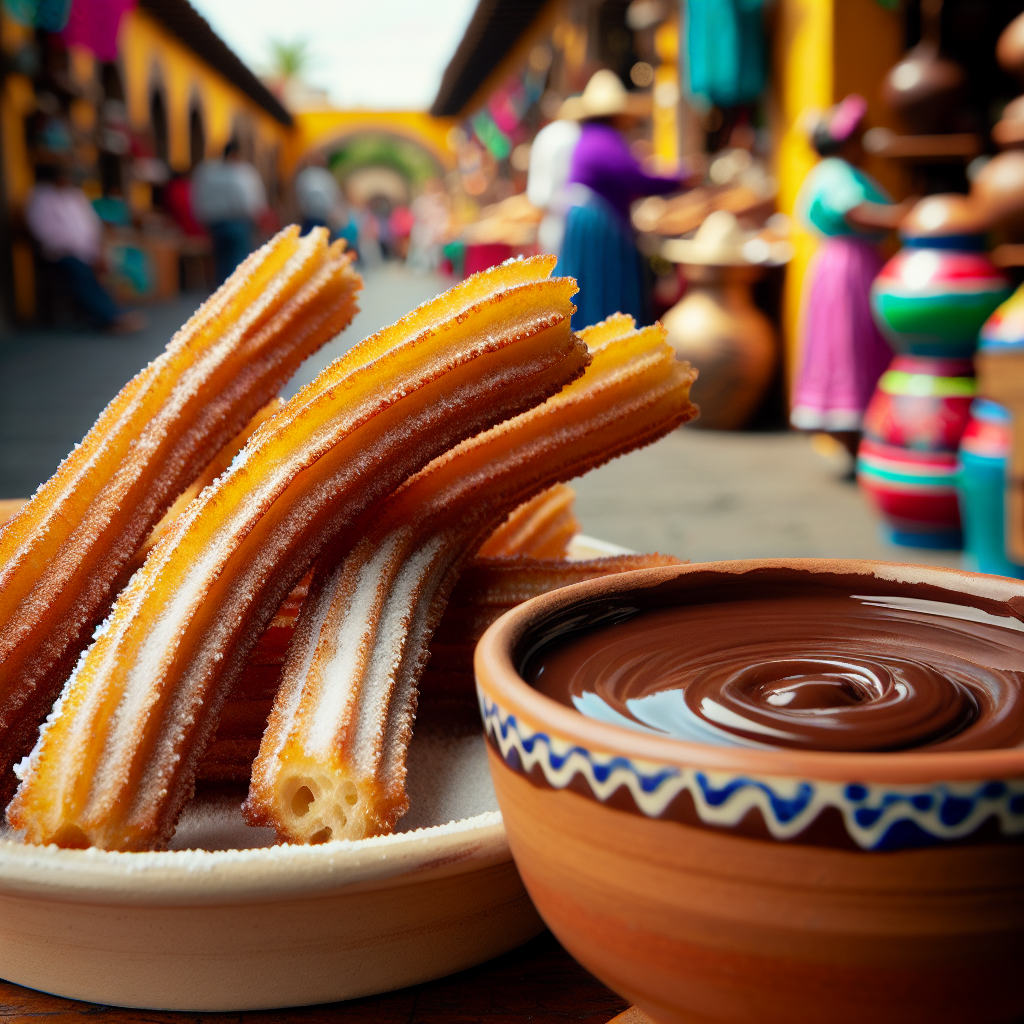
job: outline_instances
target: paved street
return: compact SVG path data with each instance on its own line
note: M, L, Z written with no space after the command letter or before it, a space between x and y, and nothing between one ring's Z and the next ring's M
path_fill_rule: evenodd
M841 479L845 467L818 453L807 436L784 433L719 433L685 428L645 450L617 460L574 484L578 492L577 513L588 533L637 550L657 550L693 560L770 556L863 557L959 565L958 554L896 548L882 541L876 522L855 485ZM158 353L203 297L189 294L168 305L148 309L149 327L141 334L123 339L85 332L23 331L0 337L0 497L28 496L86 431L106 403L133 373ZM289 395L352 344L389 323L446 286L441 277L414 274L401 266L387 265L368 275L358 318L346 332L305 364L285 392Z

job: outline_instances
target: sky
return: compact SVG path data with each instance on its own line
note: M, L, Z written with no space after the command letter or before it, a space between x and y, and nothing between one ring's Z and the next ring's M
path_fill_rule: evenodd
M269 41L307 40L312 62L304 76L311 85L326 88L335 106L385 109L427 109L434 99L444 71L461 38L476 5L476 0L189 0L227 44L258 74L266 70L270 59Z

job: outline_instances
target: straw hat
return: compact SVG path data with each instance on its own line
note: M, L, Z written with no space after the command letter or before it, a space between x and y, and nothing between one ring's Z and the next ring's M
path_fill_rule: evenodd
M559 111L559 119L575 120L629 114L642 117L651 112L651 97L647 94L631 93L626 90L618 76L610 70L603 69L596 72L589 80L581 96L566 98Z
M675 263L710 265L748 265L751 261L744 256L743 247L748 238L741 228L735 214L720 209L707 216L692 239L674 239L666 241L662 247L662 255L668 260Z

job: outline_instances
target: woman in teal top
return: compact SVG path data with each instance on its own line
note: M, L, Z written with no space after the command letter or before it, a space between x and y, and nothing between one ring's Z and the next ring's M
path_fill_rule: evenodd
M791 422L798 429L828 432L838 439L855 455L863 415L878 380L893 354L874 323L869 302L870 287L883 262L875 246L889 230L894 229L913 203L909 200L896 206L878 183L853 163L862 156L858 129L866 109L866 100L853 94L832 109L816 127L811 141L823 159L807 176L797 200L797 214L807 227L824 238L805 279L801 347L802 361L795 388Z

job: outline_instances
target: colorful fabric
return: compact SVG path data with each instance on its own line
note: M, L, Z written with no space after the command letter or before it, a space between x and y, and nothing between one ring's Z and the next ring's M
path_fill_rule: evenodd
M584 201L570 208L566 220L565 237L555 270L554 276L571 276L577 279L580 290L572 299L578 308L572 319L572 328L577 329L600 322L612 313L621 312L632 315L639 325L647 323L641 262L631 231L603 198L590 192Z
M830 157L821 161L807 176L799 192L796 205L798 216L810 229L828 237L863 234L847 222L845 214L863 202L890 203L891 199L880 184L866 173L837 157Z
M62 33L63 40L68 46L77 45L90 50L99 61L113 62L118 58L117 40L121 19L126 12L136 6L136 0L75 0L71 5L70 16Z
M811 264L805 288L803 359L795 391L791 423L800 430L857 431L878 380L894 355L874 323L869 302L870 287L883 262L874 247L863 239L840 236L827 239Z
M634 200L644 196L669 193L680 189L679 178L651 175L644 172L620 133L610 126L599 123L585 123L582 127L579 140L572 154L569 182L584 185L605 200L625 223L629 225L629 207Z
M690 92L723 107L756 101L764 87L766 74L765 48L762 11L763 0L688 0L686 7L686 62L682 72L688 76Z

